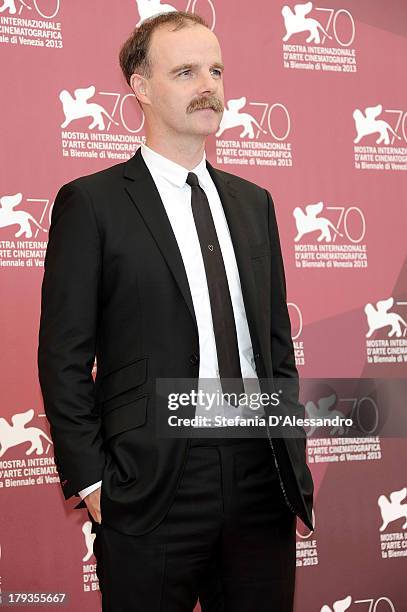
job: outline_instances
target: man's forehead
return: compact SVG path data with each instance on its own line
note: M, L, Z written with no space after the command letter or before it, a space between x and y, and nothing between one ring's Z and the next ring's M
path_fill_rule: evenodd
M178 30L174 31L169 26L163 25L157 28L153 33L150 44L150 57L153 63L162 67L172 68L174 64L199 63L204 60L210 62L221 61L221 53L219 43L216 35L207 28L198 24L187 25Z

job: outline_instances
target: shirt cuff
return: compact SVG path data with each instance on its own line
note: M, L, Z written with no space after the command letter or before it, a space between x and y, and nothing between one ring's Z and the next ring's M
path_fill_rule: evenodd
M101 487L102 481L99 481L79 491L78 492L82 500L89 494L94 491L100 487Z

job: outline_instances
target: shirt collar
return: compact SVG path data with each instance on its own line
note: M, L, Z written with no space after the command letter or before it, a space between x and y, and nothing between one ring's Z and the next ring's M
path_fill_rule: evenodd
M152 149L145 144L141 142L141 153L146 164L151 173L164 179L174 185L181 188L186 184L187 175L190 171L182 166L170 160ZM191 171L197 175L199 180L203 185L207 184L207 177L208 171L206 165L206 154L204 150L202 159Z

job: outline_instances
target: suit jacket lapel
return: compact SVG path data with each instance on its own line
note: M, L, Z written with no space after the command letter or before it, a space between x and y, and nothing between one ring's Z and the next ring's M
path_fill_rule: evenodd
M124 176L128 179L126 190L143 218L165 259L182 293L197 328L196 319L188 281L182 258L176 239L156 185L143 159L139 148L125 166Z
M177 283L186 302L198 332L197 324L187 276L180 251L173 231L160 196L154 181L143 159L139 148L134 155L125 165L124 175L127 180L126 190L130 197L142 216L165 259ZM207 161L207 168L218 191L224 209L232 240L241 282L243 297L249 328L253 343L262 337L256 326L258 319L256 314L257 310L256 292L253 280L253 272L247 235L247 227L243 226L242 220L243 216L239 214L240 207L244 205L239 199L230 179L218 171Z

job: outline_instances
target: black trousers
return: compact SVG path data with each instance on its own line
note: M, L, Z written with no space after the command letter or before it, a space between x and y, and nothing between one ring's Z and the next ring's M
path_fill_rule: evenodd
M199 440L192 442L184 471L173 504L163 521L149 533L139 536L130 536L118 532L103 524L92 523L96 535L94 546L103 612L192 612L199 598L202 612L291 612L293 607L295 576L295 534L296 518L286 505L280 486L268 439L230 439L219 444L212 438L205 447Z

